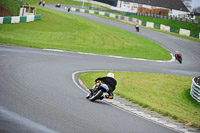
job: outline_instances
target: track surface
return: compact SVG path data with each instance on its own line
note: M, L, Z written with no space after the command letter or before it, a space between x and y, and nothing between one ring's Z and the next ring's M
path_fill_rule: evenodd
M52 132L61 132L66 133L81 132L85 133L104 132L143 132L152 132L154 133L159 132L171 133L176 131L170 129L151 122L118 109L104 102L91 102L85 99L86 94L75 85L72 80L72 73L82 70L105 70L124 71L145 72L162 73L182 75L196 76L200 74L200 61L199 57L200 53L200 43L195 42L182 39L145 29L141 29L141 32L137 33L133 30L133 26L128 25L100 18L86 14L78 13L72 13L80 16L126 30L153 40L166 48L172 52L179 50L183 55L183 64L181 65L176 62L166 62L144 61L129 59L121 59L103 56L99 56L75 53L71 52L55 52L28 48L0 46L0 132Z

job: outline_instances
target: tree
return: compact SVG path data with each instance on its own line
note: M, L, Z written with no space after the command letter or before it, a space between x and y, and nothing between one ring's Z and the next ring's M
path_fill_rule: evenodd
M194 13L200 13L200 6L195 8L192 10Z
M190 10L191 10L191 4L192 0L182 0L182 1L186 7Z

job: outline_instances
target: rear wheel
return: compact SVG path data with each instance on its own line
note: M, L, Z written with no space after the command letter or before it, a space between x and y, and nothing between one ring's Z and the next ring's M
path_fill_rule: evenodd
M178 60L181 65L182 63L182 59L180 57L179 60Z

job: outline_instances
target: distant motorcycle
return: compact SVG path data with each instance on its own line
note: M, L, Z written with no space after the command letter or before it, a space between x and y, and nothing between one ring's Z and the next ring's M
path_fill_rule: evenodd
M40 5L42 4L42 1L41 1L37 4Z
M139 31L139 26L140 25L136 24L135 28L138 33Z
M90 95L89 95L85 98L88 99L92 101L94 101L98 99L101 100L104 98L103 93L108 91L104 88L104 83L102 81L98 80L95 84L94 89L89 90L91 91Z
M61 7L61 3L60 5L59 3L54 6L60 8Z
M179 54L175 54L175 59L179 61L180 64L182 64L182 56L179 52Z

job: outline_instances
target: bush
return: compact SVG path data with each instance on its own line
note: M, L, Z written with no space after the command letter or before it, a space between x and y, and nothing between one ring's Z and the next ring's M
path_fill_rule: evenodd
M10 11L12 16L18 16L19 14L19 10L21 5L21 1L11 0L0 0L0 6L9 11Z

